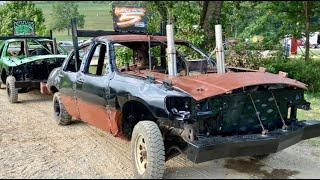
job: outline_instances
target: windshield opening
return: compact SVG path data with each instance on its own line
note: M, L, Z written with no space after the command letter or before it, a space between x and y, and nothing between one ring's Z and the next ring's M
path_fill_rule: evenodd
M150 42L150 54L149 51L149 46L148 42L125 42L123 43L118 43L113 45L116 60L116 64L119 71L125 73L131 73L144 71L148 71L157 72L165 74L168 74L167 65L167 59L165 51L164 51L167 47L165 43L157 42ZM209 58L206 54L189 43L185 42L176 42L175 46L176 48L176 58L177 72L178 76L191 76L210 73L216 73L215 59ZM165 63L162 61L165 60Z
M27 52L29 56L49 55L50 55L54 54L54 50L53 41L51 40L44 40L28 39L27 42ZM25 51L25 41L21 39L21 40L10 42L7 49L6 56L13 57L22 58L27 56ZM58 55L59 54L65 54L65 53L61 47L57 46Z

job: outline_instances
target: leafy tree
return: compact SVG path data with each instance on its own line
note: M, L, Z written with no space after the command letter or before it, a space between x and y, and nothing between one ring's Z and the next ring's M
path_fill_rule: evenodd
M224 30L229 36L242 39L242 41L247 38L250 39L255 35L260 35L264 37L261 47L265 49L276 49L285 35L291 35L296 38L300 38L303 32L306 35L308 44L309 31L317 31L319 27L319 23L312 23L312 17L316 17L319 16L320 6L319 2L286 1L268 2L251 2L245 1L243 2L225 2L222 11ZM309 49L307 45L306 54L306 59L308 59Z
M160 32L160 26L161 22L168 23L173 23L175 27L175 34L176 38L179 38L187 40L200 47L203 43L205 38L205 34L203 30L199 25L200 16L201 8L201 3L194 1L179 1L175 2L165 1L150 1L143 4L147 7L149 14L149 18L148 31L153 33Z
M279 30L279 35L283 36L289 34L299 38L302 36L302 31L306 37L306 49L305 60L309 60L309 39L310 31L314 31L319 30L319 24L313 23L311 21L311 17L316 17L314 16L320 15L320 3L315 1L282 1L276 3L266 2L261 4L263 9L264 7L268 11L268 15L274 18L271 22L275 22L278 23L278 27L273 29ZM265 24L271 24L270 23ZM268 19L270 18L265 18Z
M204 1L202 5L202 9L200 21L200 24L199 24L203 29L206 34L207 37L202 46L205 47L210 48L214 47L213 44L215 37L215 25L217 24L221 24L221 13L223 5L223 1Z
M317 31L319 27L319 23L312 23L314 18L319 16L319 11L320 7L319 2L285 1L264 1L260 2L254 1L240 1L236 2L230 1L188 1L184 2L178 1L173 2L163 1L152 1L144 2L139 1L128 3L131 5L143 5L147 7L149 15L148 32L160 32L160 22L168 23L173 22L175 26L176 30L175 36L178 38L186 39L208 51L214 50L215 42L214 24L222 24L224 36L225 39L235 38L242 42L241 48L255 50L281 50L281 41L285 35L292 35L297 38L301 37L303 32L306 34L311 31ZM257 35L264 38L256 44L248 43L244 43L246 39L251 39Z
M51 14L51 15L53 19L53 23L50 25L53 30L57 30L59 31L67 29L68 31L68 35L70 35L71 24L71 20L72 18L76 18L77 20L77 26L83 29L85 21L85 16L79 13L78 9L78 5L74 2L68 1L61 2L63 1L58 1L60 2L55 2L55 4L53 6L53 11Z
M12 35L13 33L13 21L16 20L30 20L35 22L36 34L39 35L47 35L48 33L44 23L45 21L43 14L41 10L42 9L37 8L33 2L27 1L15 1L13 2L7 2L1 6L0 7L0 35Z

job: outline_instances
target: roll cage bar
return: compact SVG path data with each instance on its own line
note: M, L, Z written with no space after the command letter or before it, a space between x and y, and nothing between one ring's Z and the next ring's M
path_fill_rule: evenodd
M40 39L49 39L53 41L53 54L58 54L56 38L53 38L52 31L51 29L50 31L50 35L48 36L0 36L0 40L18 39L20 39L24 40L24 44L25 44L23 48L24 48L24 51L27 56L28 54L28 47L26 41L27 43L27 39L35 39L33 40ZM46 50L48 51L47 48Z

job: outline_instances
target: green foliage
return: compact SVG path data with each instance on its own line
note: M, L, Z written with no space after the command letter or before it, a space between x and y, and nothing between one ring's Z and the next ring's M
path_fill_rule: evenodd
M36 34L39 35L48 35L48 32L44 24L45 20L42 12L41 9L37 8L33 2L27 1L16 1L12 2L8 2L1 6L0 7L0 35L12 35L13 33L13 21L16 20L30 20L35 22Z
M76 18L77 20L77 26L81 28L85 27L84 26L85 19L84 15L80 14L78 10L78 6L75 2L71 2L69 1L65 2L59 1L61 2L55 2L55 4L53 6L53 11L51 14L52 19L53 17L53 21L51 25L50 26L53 30L57 30L59 31L67 29L69 30L71 27L71 20L72 18Z
M184 1L181 1L174 3L172 12L175 19L175 23L177 28L176 37L179 38L192 42L195 46L200 46L205 39L205 34L203 30L199 26L201 7L198 2L191 1L191 2Z
M176 39L183 39L189 41L199 47L203 42L205 38L205 32L199 26L201 7L200 2L190 1L180 1L174 2L156 1L152 2L145 2L144 4L147 8L149 13L149 17L148 32L155 33L160 32L160 25L161 21L166 21L171 17L176 29L175 34ZM162 17L166 15L168 17Z
M269 60L262 62L261 66L262 66L266 67L269 71L273 73L277 73L281 71L287 72L289 77L300 81L307 84L308 86L309 91L313 93L320 92L320 61L305 61L301 59L269 59Z
M129 66L131 61L131 63L133 62L132 58L133 56L133 52L130 48L124 47L118 47L120 48L116 48L116 58L117 66L120 67L126 66L128 64Z
M246 39L252 39L256 35L260 35L264 37L262 44L264 49L276 49L285 35L293 35L299 39L306 28L305 9L302 1L280 1L274 2L270 1L256 2L242 1L240 2L224 2L222 13L223 25L225 34L227 38L233 37L243 41ZM309 2L311 17L319 16L320 8L320 2ZM318 30L320 24L313 23L311 26L311 31Z

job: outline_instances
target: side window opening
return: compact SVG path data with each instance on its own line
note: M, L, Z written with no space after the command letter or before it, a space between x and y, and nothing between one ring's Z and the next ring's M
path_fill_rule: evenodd
M75 61L76 63L75 57L73 52L66 66L65 71L76 72L78 72L76 70L76 66Z
M107 46L104 44L99 44L95 47L94 52L89 59L89 64L86 68L84 73L97 76L101 76L107 73L108 73L109 57L107 51Z
M13 57L15 57L25 55L24 52L24 43L21 41L15 41L17 42L13 42L9 43L6 54L6 56Z
M82 47L79 51L79 61L77 63L77 68L76 66L76 62L74 52L72 52L71 56L66 66L65 71L74 72L78 72L80 68L82 62L89 51L90 47L89 49L90 46L84 46L86 47Z
M28 49L29 53L31 56L42 55L48 55L53 54L53 51L50 45L50 43L49 41L45 42L40 41L36 40L28 40Z

